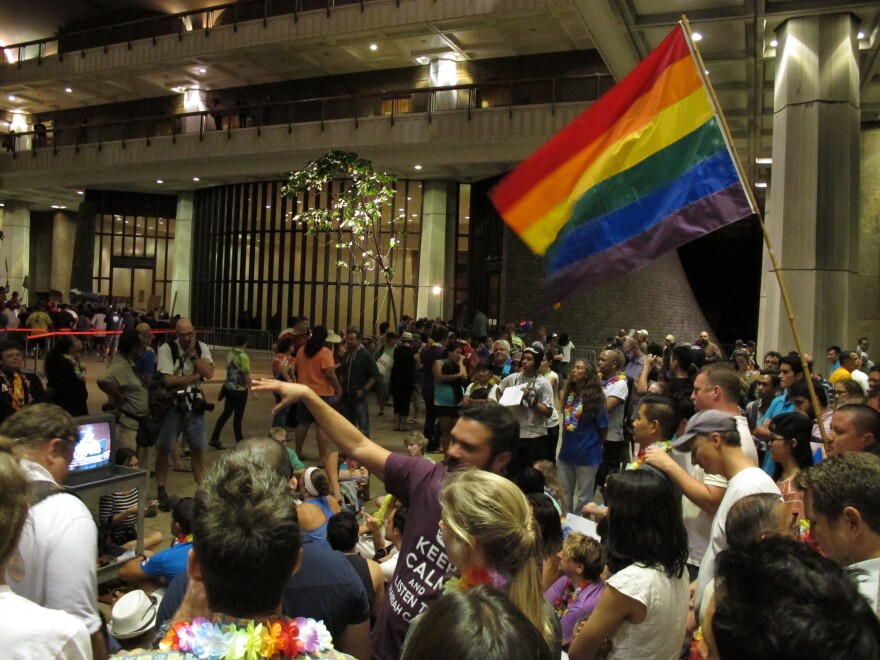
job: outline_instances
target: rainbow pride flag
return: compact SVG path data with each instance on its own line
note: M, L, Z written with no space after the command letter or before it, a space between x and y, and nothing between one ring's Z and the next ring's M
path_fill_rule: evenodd
M677 28L623 80L504 178L489 196L509 227L537 254L544 255L547 267L547 294L554 303L578 289L590 287L641 268L665 252L730 223L751 215L753 211L682 28Z

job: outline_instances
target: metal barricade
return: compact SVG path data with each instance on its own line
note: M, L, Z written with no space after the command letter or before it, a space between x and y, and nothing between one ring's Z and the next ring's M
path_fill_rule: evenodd
M273 354L273 348L275 341L272 334L268 331L259 329L219 328L198 328L197 333L197 338L213 350L228 350L235 346L237 337L246 337L248 349L252 351L265 351L267 356L271 358Z
M575 346L571 351L571 355L570 364L573 364L577 360L584 360L594 366L597 366L597 358L598 354L603 349L599 347L592 347L582 348Z

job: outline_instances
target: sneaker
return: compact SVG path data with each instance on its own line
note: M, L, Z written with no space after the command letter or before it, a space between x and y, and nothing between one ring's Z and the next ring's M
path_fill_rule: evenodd
M377 416L382 417L380 416L384 416L384 412L383 411L379 411L377 414Z
M165 512L170 512L171 508L170 503L170 499L166 492L161 492L157 495L158 507L159 510Z
M218 450L222 450L225 448L224 447L219 439L211 439L209 443L210 446Z

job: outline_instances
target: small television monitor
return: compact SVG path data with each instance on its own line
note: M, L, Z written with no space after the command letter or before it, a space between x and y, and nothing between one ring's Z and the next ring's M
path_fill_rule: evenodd
M78 428L79 441L75 444L73 459L68 469L71 474L100 470L113 465L113 452L115 448L115 418L111 415L94 415L74 418Z

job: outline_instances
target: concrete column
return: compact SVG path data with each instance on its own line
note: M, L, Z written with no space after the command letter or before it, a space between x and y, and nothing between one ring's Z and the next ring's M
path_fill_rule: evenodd
M188 317L190 314L192 257L193 213L193 193L188 192L178 194L178 201L175 225L175 234L171 248L173 252L173 277L171 289L171 299L165 303L169 310L169 314L178 314Z
M61 292L66 303L70 300L69 290L71 286L72 260L66 257L75 253L75 242L77 231L77 225L75 217L59 211L54 214L52 226L52 255L56 257L52 259L50 275L50 287ZM62 259L61 255L65 255Z
M821 366L826 345L854 343L852 332L857 296L854 286L858 269L860 140L859 81L856 20L850 13L789 19L777 29L777 70L775 84L773 141L773 163L767 224L793 305L804 348ZM794 350L794 342L778 286L765 253L765 280L759 327L760 350Z
M445 299L452 296L452 291L446 291L446 272L448 260L447 242L450 238L447 220L447 181L425 181L423 191L423 209L420 236L419 281L416 316L432 318L442 316Z
M0 286L5 286L8 279L10 291L18 291L23 301L28 302L28 296L23 286L24 278L28 275L30 259L30 209L26 203L8 200L3 208L1 228L5 236L0 246L0 256L3 260L3 269L0 281Z
M97 211L94 202L84 202L80 203L76 219L76 232L73 250L73 261L70 279L71 288L77 288L82 291L89 292L94 290L93 278L94 274L95 252L95 227Z

